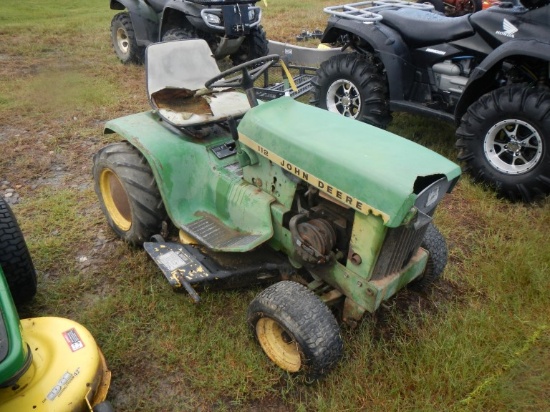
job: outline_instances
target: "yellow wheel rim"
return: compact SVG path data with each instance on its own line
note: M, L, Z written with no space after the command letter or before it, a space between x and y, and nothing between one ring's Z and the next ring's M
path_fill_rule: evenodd
M284 370L294 373L299 371L301 367L301 357L298 344L277 322L269 318L265 317L259 319L256 325L256 332L260 345L269 358L278 366Z
M102 198L108 214L116 226L123 231L128 231L132 225L131 214L131 209L128 196L121 182L116 174L111 169L104 169L101 173L99 181L99 185Z

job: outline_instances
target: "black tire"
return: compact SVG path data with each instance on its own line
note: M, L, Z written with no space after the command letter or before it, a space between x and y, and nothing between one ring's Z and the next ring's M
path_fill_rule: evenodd
M125 241L133 245L140 245L149 240L152 236L161 232L162 224L166 219L166 214L162 199L152 171L146 160L140 152L127 142L108 145L94 155L93 173L95 190L100 202L100 206L114 232Z
M550 193L550 93L548 89L536 88L528 88L524 85L512 85L499 88L484 95L469 107L462 119L457 132L458 159L464 162L465 168L476 181L484 182L495 189L499 194L512 200L533 201Z
M35 296L37 289L37 278L35 269L29 252L22 232L8 204L0 196L0 265L4 274L14 301L17 304L25 303Z
M310 379L318 379L325 375L335 366L342 356L343 345L338 324L335 318L327 306L312 292L302 285L291 281L283 281L275 284L266 289L256 296L249 306L246 320L267 356L278 366L289 373L299 373Z
M186 40L195 39L199 38L197 32L194 28L191 27L187 28L177 28L171 29L166 31L162 38L163 42L171 41Z
M264 31L262 26L258 26L250 30L237 52L229 56L235 66L254 59L268 55L268 43L265 31Z
M123 64L141 64L143 61L144 52L145 48L138 46L129 12L123 12L115 15L111 22L111 40L115 54Z
M429 254L427 264L423 274L419 277L412 281L409 285L410 288L417 291L426 291L432 283L442 275L447 264L448 258L448 251L445 239L439 231L433 224L429 224L429 225L421 245Z
M315 76L312 80L313 90L313 99L310 101L318 107L385 129L391 120L388 90L382 70L375 64L373 56L356 53L347 53L334 56L322 63Z

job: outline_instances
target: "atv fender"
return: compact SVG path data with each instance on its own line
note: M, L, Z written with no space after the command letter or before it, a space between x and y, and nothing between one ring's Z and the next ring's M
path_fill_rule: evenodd
M497 48L482 61L473 71L468 81L455 110L455 121L458 124L470 105L482 95L490 91L495 88L495 83L490 79L494 78L494 73L500 69L500 63L510 57L517 56L523 59L530 57L544 61L550 61L550 44L533 39L527 40L518 39L506 42Z
M113 10L122 10L127 9L129 13L138 46L146 46L159 40L159 16L155 13L153 9L142 0L111 0L110 7Z
M182 28L188 26L192 26L199 30L207 32L212 31L206 25L203 20L200 13L202 7L190 2L178 2L174 1L167 4L163 12L161 24L159 42L164 33L171 28L175 27Z
M409 91L402 86L406 85L412 85L414 76L414 67L410 62L411 60L409 50L399 34L394 30L386 26L378 24L372 24L368 25L358 22L345 19L337 19L331 23L330 21L321 40L322 43L333 43L339 40L342 35L350 34L362 40L356 42L360 47L374 53L383 63L386 73L391 100L406 100Z

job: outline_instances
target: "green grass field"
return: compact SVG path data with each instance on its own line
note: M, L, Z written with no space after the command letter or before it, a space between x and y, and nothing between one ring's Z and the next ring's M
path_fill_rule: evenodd
M104 352L114 377L108 397L117 411L265 411L550 411L550 247L547 239L550 226L550 199L534 205L511 204L463 177L455 191L445 199L436 216L436 223L448 240L450 259L444 276L426 296L405 290L372 315L367 315L356 331L343 330L345 353L342 363L324 380L307 386L271 365L244 325L247 306L260 289L205 293L201 305L194 305L187 296L173 293L160 272L142 250L129 247L114 236L100 212L91 177L92 154L118 137L102 136L102 125L109 119L149 109L142 66L124 66L117 61L110 45L109 26L113 13L107 0L70 1L64 0L2 0L0 22L0 194L19 200L12 206L24 231L39 277L39 291L32 303L22 308L22 316L67 316L84 324L96 338ZM290 42L303 29L323 28L327 18L321 9L335 2L272 0L264 8L264 26L270 39ZM454 129L449 125L398 113L389 130L454 159Z

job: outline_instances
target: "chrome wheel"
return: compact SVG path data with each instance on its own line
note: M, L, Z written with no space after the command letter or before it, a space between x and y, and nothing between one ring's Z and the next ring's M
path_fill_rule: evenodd
M336 112L346 117L357 118L357 117L361 110L361 97L358 88L350 81L343 79L339 79L331 84L326 95L326 103L328 111Z
M522 174L527 172L537 165L542 157L543 151L543 141L539 132L530 124L521 120L515 119L507 119L497 123L487 132L484 142L484 153L489 163L496 169L502 173L516 175Z

